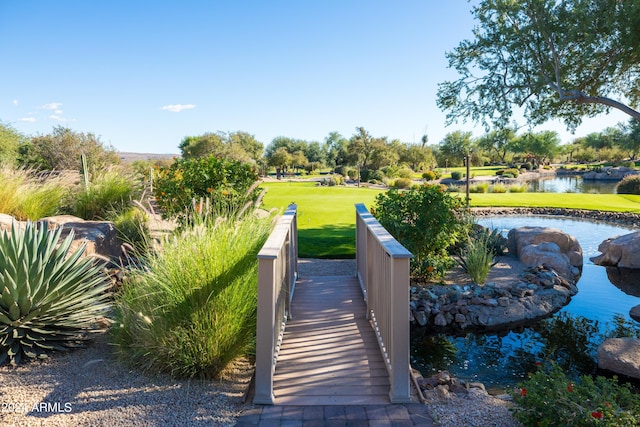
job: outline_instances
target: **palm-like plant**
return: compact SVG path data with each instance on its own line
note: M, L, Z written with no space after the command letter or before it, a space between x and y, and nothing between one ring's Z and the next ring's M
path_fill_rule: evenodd
M109 307L109 282L102 270L103 265L90 258L81 258L84 247L70 254L69 250L73 239L73 232L56 248L61 234L61 228L49 231L47 223L35 224L28 222L23 230L13 224L11 233L4 231L0 234L0 365L8 362L15 365L25 358L46 358L48 350L63 350L80 345L87 337L87 333L95 329L96 318L104 314Z

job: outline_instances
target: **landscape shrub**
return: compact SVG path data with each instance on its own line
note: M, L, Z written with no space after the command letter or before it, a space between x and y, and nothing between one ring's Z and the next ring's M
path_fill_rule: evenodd
M404 167L399 170L398 169L397 175L398 177L408 179L412 179L414 174L413 170L409 169L411 168Z
M131 206L126 209L114 213L109 215L109 219L114 223L114 226L121 241L131 246L132 251L129 255L137 258L144 257L150 247L150 240L149 229L147 225L148 216L145 210L137 206Z
M132 365L154 372L165 372L177 377L215 378L233 359L254 351L257 302L257 255L271 231L271 220L247 216L240 221L220 218L197 223L175 238L165 242L161 251L149 257L144 271L133 271L125 283L116 303L116 323L112 329L112 340L118 356Z
M392 187L396 189L406 189L410 188L413 182L410 178L396 178L393 183Z
M77 192L73 193L70 198L68 210L71 214L87 220L106 220L115 212L119 212L126 209L132 200L136 198L141 192L141 181L138 176L133 174L124 172L121 168L112 167L92 175L88 187L80 186Z
M451 174L451 178L454 180L461 180L463 176L462 172L458 171L452 171Z
M346 167L344 166L336 166L334 169L334 174L337 174L343 176L347 176Z
M466 234L466 224L463 220L464 214L464 207L461 200L444 191L441 185L426 185L415 186L405 191L400 191L393 189L376 197L376 204L373 210L374 215L383 226L403 245L415 256L411 261L411 272L414 279L420 281L443 276L454 263L446 250Z
M523 193L528 191L528 185L526 184L513 184L508 186L508 192L511 193Z
M452 193L456 193L460 192L460 187L456 185L451 184L446 187L446 191Z
M486 193L488 192L489 184L485 182L481 183L480 183L470 186L469 191L471 193Z
M19 220L30 220L35 221L41 218L55 215L61 212L69 191L75 184L72 177L62 174L51 174L44 176L37 175L34 170L4 166L0 170L0 213L5 213L14 216Z
M505 178L517 178L520 174L518 169L516 168L507 168L509 169L505 169L497 170L495 174L499 176L501 176Z
M246 203L247 199L255 201L259 193L254 185L259 179L255 167L251 165L232 160L219 159L213 156L187 159L178 159L168 168L161 167L157 169L156 182L154 189L156 200L165 218L173 218L183 221L189 220L189 213L193 201L209 198L218 211L236 211Z
M436 175L435 172L431 171L426 171L422 174L422 178L426 181L432 181L436 179Z
M507 192L507 188L504 184L498 183L497 183L490 186L489 187L488 191L491 193L505 193Z
M640 195L640 175L628 175L622 179L616 186L616 194L629 194Z
M88 333L96 329L95 319L106 314L110 306L109 282L103 272L103 265L92 258L81 258L84 248L70 254L70 246L73 240L73 233L69 234L57 248L62 228L49 231L46 224L38 225L28 222L23 229L13 226L10 233L3 231L0 235L0 273L2 288L0 303L0 365L4 363L16 364L27 358L33 359L46 357L49 351L77 347L88 338Z
M81 166L80 155L84 154L90 171L95 172L114 164L118 164L120 160L115 149L107 144L101 142L97 136L91 133L77 132L62 126L56 126L50 134L37 136L19 146L19 160L22 165L40 170L79 170Z
M466 244L460 251L456 259L463 268L469 277L478 285L484 285L487 276L491 268L495 263L494 255L490 243L490 235L487 233L480 233L475 235L471 234Z
M532 169L532 164L530 162L526 162L521 165L522 170L523 169L524 169L528 171Z
M530 375L529 379L519 384L519 389L512 393L516 404L512 410L516 419L527 426L640 426L640 395L634 394L628 384L618 384L617 378L582 376L575 380L568 378L562 368L556 362L549 365L539 364L535 373Z

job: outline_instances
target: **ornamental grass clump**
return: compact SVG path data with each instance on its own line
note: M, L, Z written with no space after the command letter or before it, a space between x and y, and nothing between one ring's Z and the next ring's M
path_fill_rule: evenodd
M110 306L109 282L103 271L103 265L92 258L81 258L84 248L68 253L73 239L72 231L56 250L61 234L61 227L50 232L46 223L39 224L27 223L23 230L13 224L11 232L3 231L0 236L0 364L7 363L14 365L28 358L45 358L49 350L64 350L81 345L89 336L89 332L97 330L96 319L105 315Z
M271 222L268 218L259 220L250 215L240 221L214 217L185 229L172 239L165 242L161 250L148 258L144 270L132 272L117 299L116 322L112 330L112 337L117 353L130 364L152 372L165 372L177 377L215 378L233 360L252 351L255 344L255 332L257 305L257 254L270 234Z
M568 378L559 365L552 363L548 365L538 364L536 373L530 375L529 379L519 384L519 388L512 392L516 405L512 408L515 418L526 426L632 426L640 426L640 395L633 393L629 384L620 384L616 377L610 378L599 376L594 379L589 375L582 376L575 380Z
M490 239L491 234L487 233L479 233L475 236L469 238L465 247L461 249L460 253L456 260L463 268L469 277L478 285L484 285L487 276L492 266L495 265L495 260L491 245Z

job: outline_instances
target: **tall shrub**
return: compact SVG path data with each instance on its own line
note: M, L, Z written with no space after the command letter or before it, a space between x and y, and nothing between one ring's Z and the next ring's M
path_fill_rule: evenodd
M161 167L157 169L156 179L154 190L156 200L166 218L186 218L194 200L208 198L218 211L233 211L247 202L247 193L259 178L254 166L236 161L217 158L213 156L188 159L178 159L168 167ZM249 197L254 200L257 196L257 191L251 190Z
M441 185L422 185L403 191L393 189L385 193L379 194L376 199L376 205L373 210L374 214L380 223L402 244L413 253L414 257L411 262L411 269L414 279L421 280L440 277L452 266L453 262L447 251L449 247L456 243L465 233L467 226L464 220L464 208L461 199L445 191Z
M218 220L192 228L164 244L163 250L151 257L144 271L135 272L125 285L117 301L116 322L112 337L119 355L132 364L151 371L166 372L178 377L214 378L231 360L251 350L254 344L257 303L257 254L267 238L271 228L269 219L258 220L248 217L242 221Z
M640 175L628 175L621 180L616 186L616 194L633 194L637 195L640 194Z

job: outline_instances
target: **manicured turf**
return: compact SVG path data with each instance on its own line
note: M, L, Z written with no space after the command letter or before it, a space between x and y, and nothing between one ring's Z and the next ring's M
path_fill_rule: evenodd
M382 190L337 186L333 187L317 186L313 183L305 182L268 182L261 185L267 189L263 205L264 209L276 208L283 209L291 203L296 203L298 207L298 227L299 257L328 258L355 258L355 203L364 203L369 209L374 203L375 198Z
M299 256L305 258L353 258L355 254L355 203L363 203L370 209L375 203L375 198L382 190L365 188L317 186L310 182L268 182L261 185L268 190L262 206L267 209L274 208L282 210L292 202L298 204ZM471 195L470 206L477 207L549 207L625 212L640 212L640 196L607 194L559 193L475 193ZM464 193L460 193L460 197L464 199Z

